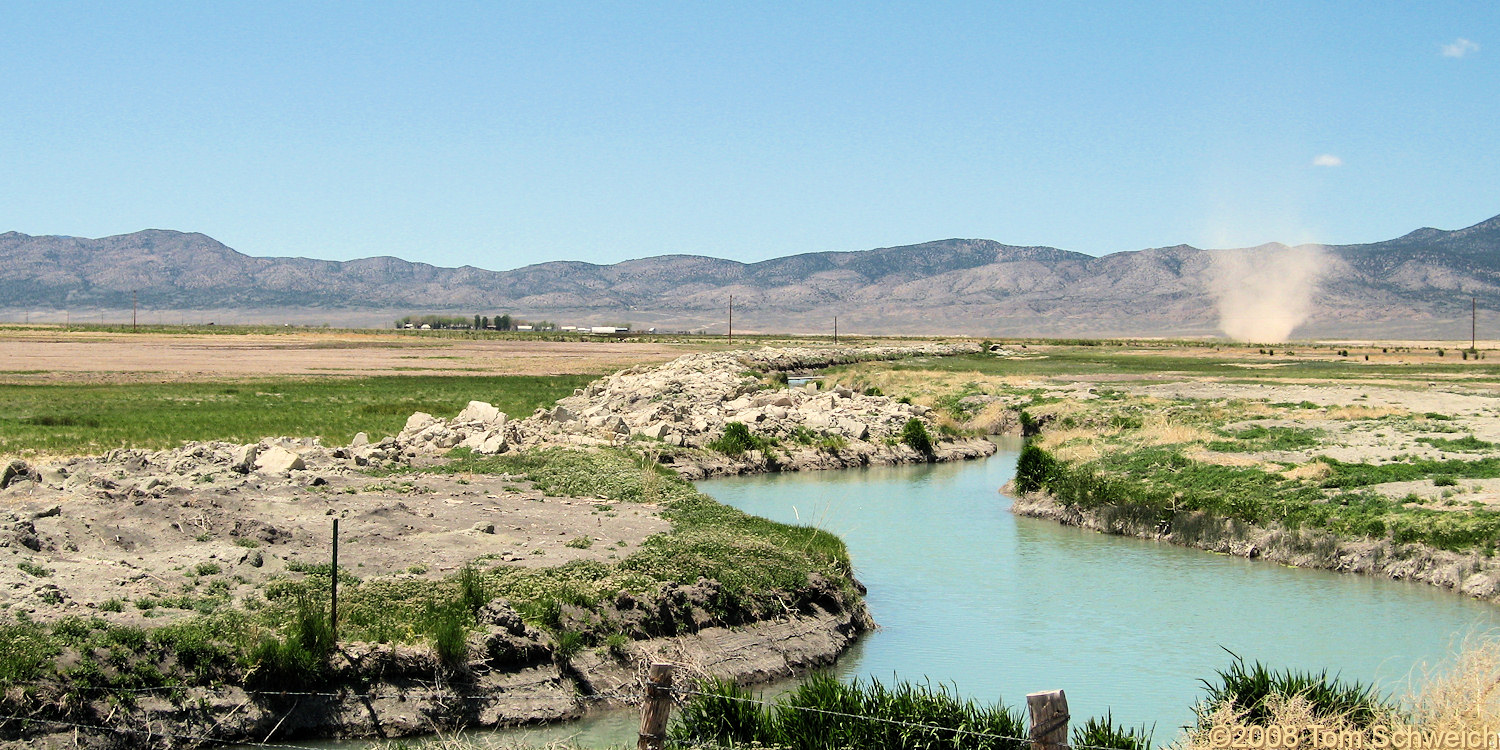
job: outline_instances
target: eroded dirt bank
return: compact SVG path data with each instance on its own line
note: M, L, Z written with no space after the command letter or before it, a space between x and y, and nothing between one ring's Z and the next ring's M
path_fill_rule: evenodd
M1440 587L1474 598L1500 603L1500 562L1476 552L1460 553L1437 549L1426 545L1367 539L1348 539L1320 531L1266 528L1238 520L1219 517L1198 511L1176 512L1164 520L1156 510L1112 505L1089 509L1065 506L1047 493L1017 494L1011 482L1001 490L1014 497L1012 511L1018 515L1043 519L1103 533L1146 539L1251 559L1258 559L1287 565L1419 582Z

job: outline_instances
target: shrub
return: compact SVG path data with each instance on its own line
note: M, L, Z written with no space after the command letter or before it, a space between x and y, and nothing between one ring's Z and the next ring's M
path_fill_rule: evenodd
M904 425L900 434L900 441L922 454L930 456L933 452L933 442L925 426L920 419L913 417Z
M1019 420L1023 437L1031 437L1040 433L1041 429L1041 423L1031 416L1025 409L1019 411Z
M763 450L771 445L770 441L765 438L752 434L747 426L739 422L730 422L725 425L724 433L721 437L707 444L707 448L729 455L739 455L749 450Z
M1057 473L1057 462L1047 451L1032 443L1028 442L1021 450L1018 460L1015 481L1017 491L1023 493L1031 493L1047 488Z

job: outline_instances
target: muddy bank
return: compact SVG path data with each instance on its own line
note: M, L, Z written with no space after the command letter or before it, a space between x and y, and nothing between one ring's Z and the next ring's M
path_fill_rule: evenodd
M1420 544L1396 543L1389 540L1347 539L1314 530L1265 527L1195 511L1177 512L1164 519L1157 509L1112 505L1088 509L1066 506L1047 493L1016 494L1012 482L1001 489L1013 497L1012 511L1018 515L1043 519L1103 533L1146 539L1219 553L1289 565L1424 583L1482 600L1500 603L1500 561L1477 553L1456 553Z

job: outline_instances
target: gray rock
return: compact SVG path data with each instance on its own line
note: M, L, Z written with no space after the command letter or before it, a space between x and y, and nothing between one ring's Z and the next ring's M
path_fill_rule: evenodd
M420 432L430 426L440 422L430 414L423 412L414 412L408 419L401 433L410 433L414 434Z
M24 461L17 459L11 461L0 473L0 489L4 489L20 481L33 481L37 478L32 467Z
M247 473L255 467L257 457L259 453L259 445L253 444L238 447L233 453L230 464L231 470L240 473Z
M297 470L305 469L305 464L301 456L285 449L280 446L273 446L259 455L255 460L255 468L262 473L273 474L279 474Z

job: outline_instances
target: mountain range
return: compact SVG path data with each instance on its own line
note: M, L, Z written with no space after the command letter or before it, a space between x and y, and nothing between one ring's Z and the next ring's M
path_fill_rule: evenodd
M583 324L612 322L722 331L731 294L734 298L736 330L827 331L836 315L842 331L866 333L957 333L981 335L1204 335L1234 328L1228 317L1284 318L1295 336L1467 338L1471 296L1484 311L1500 310L1500 221L1498 217L1453 232L1425 227L1395 239L1366 244L1208 250L1182 245L1095 256L1044 246L1012 246L985 239L953 239L863 251L806 253L750 263L699 256L665 255L607 265L560 261L497 272L473 267L445 268L385 256L347 261L247 256L203 234L154 229L97 239L0 233L0 310L70 311L131 309L133 295L144 310L186 311L227 321L332 320L380 325L407 313L508 314Z

